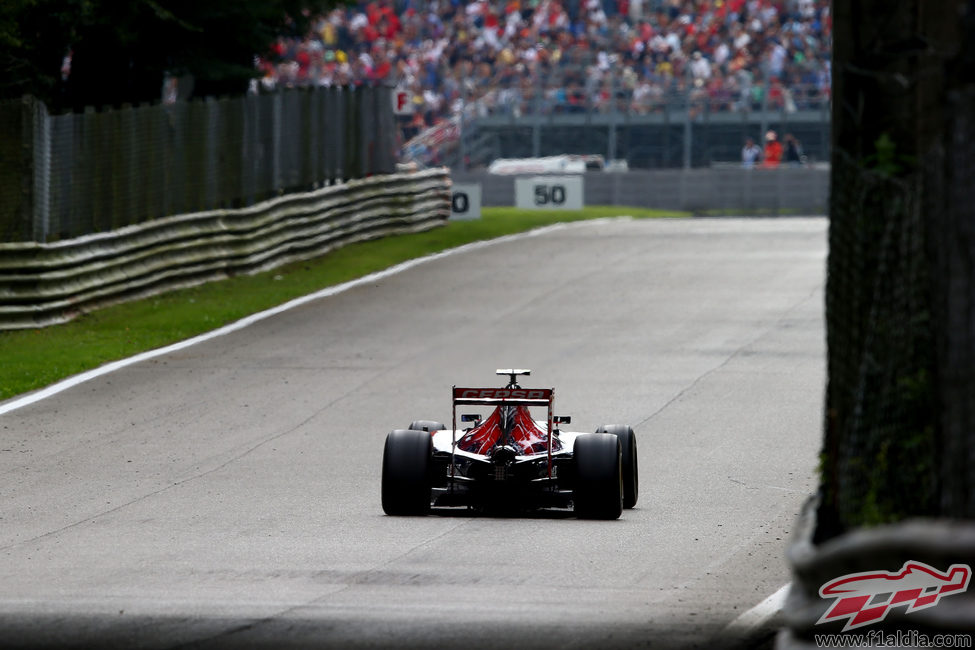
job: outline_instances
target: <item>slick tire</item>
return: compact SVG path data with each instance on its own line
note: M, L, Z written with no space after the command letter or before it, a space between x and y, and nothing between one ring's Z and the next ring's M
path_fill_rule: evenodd
M408 428L411 430L430 432L445 430L446 426L440 422L428 420L417 420L412 422Z
M578 517L588 519L617 519L622 514L623 504L621 445L618 436L608 433L595 433L579 435L575 441L573 451L576 473L573 499L575 512Z
M429 513L431 497L432 438L429 432L413 430L394 430L386 436L382 468L382 506L385 514L399 516L424 515Z
M639 493L639 481L637 447L635 434L632 428L626 425L610 424L601 426L595 431L599 433L610 433L616 435L620 440L622 455L623 507L627 509L632 508L637 504Z

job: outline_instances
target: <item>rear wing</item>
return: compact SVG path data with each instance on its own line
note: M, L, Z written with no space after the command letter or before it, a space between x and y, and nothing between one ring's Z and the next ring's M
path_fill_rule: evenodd
M491 388L464 388L454 386L453 391L453 405L476 405L499 406L503 405L540 406L551 406L554 400L554 389Z
M457 412L457 406L466 405L505 406L540 406L547 407L548 473L551 478L552 463L554 388L545 389L501 388L469 388L453 386L453 398L452 449L456 450ZM454 470L452 461L450 470Z

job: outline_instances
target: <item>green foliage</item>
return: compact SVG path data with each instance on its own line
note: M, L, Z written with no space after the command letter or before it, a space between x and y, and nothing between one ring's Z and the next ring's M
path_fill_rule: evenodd
M158 0L2 0L0 12L0 98L34 94L54 109L159 101L164 75L194 75L198 95L242 93L253 74L253 56L266 53L278 34L288 30L305 31L310 16L335 2L330 0ZM62 62L71 53L71 77L62 80Z
M858 468L867 479L867 489L858 508L851 508L847 516L861 526L871 526L897 522L913 516L930 516L937 506L936 499L937 494L936 469L933 462L934 452L934 434L932 426L927 426L901 438L882 440L869 466Z
M57 87L61 80L61 66L70 41L70 22L81 6L81 0L3 0L0 4L0 99L18 97L24 94L33 94L51 101L57 97Z
M18 27L18 16L25 6L33 5L33 0L7 0L0 4L0 48L13 48L22 47L23 43L23 37Z
M882 133L874 143L875 153L866 157L863 164L866 168L888 177L893 177L901 175L915 167L915 158L898 153L896 144L888 133Z

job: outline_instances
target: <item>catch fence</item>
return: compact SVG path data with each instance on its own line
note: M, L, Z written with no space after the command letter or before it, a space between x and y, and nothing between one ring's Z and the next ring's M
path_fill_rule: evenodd
M396 171L396 132L389 87L292 88L275 93L84 112L80 114L50 115L42 103L29 97L0 105L0 242L55 241L112 230L166 216L223 208L242 208L286 193L306 191L345 180Z

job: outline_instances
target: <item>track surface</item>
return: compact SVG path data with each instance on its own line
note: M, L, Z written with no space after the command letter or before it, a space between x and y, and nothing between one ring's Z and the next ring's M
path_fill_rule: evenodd
M246 329L100 377L0 417L0 647L444 647L721 647L723 626L790 580L782 553L800 504L814 489L824 383L823 291L827 225L824 219L746 220L607 221L572 226L447 257L278 315ZM378 475L385 433L420 418L450 421L450 385L501 385L495 367L532 367L526 386L556 387L556 413L573 415L573 430L593 430L602 423L627 422L638 431L641 501L618 521L594 522L556 516L497 518L467 515L393 518L381 514Z

